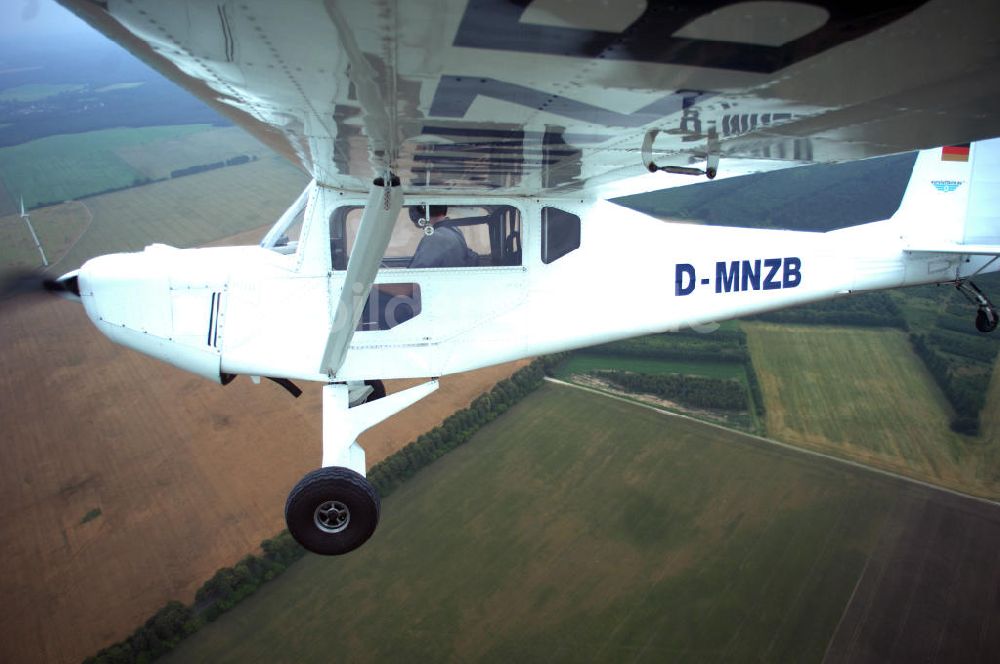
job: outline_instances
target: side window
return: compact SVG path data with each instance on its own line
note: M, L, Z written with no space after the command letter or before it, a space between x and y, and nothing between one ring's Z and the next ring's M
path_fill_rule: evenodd
M521 221L519 209L506 205L412 205L402 207L382 261L382 267L401 269L504 266L521 265ZM348 206L336 209L330 219L331 254L333 269L345 270L363 215L363 207Z
M553 207L543 207L542 212L542 263L549 264L580 247L581 239L581 224L578 216Z
M420 285L415 283L388 283L373 285L357 326L355 331L382 331L391 329L419 315L422 309Z

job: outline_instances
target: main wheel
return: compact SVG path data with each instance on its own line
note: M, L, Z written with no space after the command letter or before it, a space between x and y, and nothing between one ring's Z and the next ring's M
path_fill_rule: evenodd
M326 467L310 472L291 491L286 502L285 511L286 524L291 535L307 550L322 555L341 555L358 548L370 538L378 523L380 511L380 499L372 484L355 471L342 467Z
M977 313L975 324L978 331L985 333L991 332L997 327L998 321L996 313L990 310L984 308L980 308Z

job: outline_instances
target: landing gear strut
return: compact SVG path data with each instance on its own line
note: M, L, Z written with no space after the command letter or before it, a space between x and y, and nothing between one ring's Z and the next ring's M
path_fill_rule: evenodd
M996 329L999 320L997 311L994 306L981 290L970 281L958 281L955 286L966 298L971 303L977 306L977 313L975 323L977 330L983 333L988 333Z
M376 490L365 477L365 453L356 440L361 433L438 389L438 381L432 380L387 396L382 381L372 381L329 384L323 388L323 454L322 467L307 474L290 492L285 507L286 524L291 535L307 550L323 555L342 555L363 545L375 531L380 515L380 499Z

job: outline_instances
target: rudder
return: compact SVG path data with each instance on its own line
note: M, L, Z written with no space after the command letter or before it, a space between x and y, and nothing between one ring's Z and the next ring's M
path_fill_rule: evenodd
M970 144L949 146L921 151L915 161L912 173L898 210L892 219L901 223L901 233L911 245L922 246L989 245L1000 244L1000 138Z

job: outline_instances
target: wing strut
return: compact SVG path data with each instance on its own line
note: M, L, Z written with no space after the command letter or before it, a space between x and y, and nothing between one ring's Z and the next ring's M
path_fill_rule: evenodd
M351 339L361 316L373 282L389 242L393 228L402 205L402 192L397 176L375 179L367 201L357 235L357 239L349 258L344 285L334 315L320 370L333 378L343 363Z

